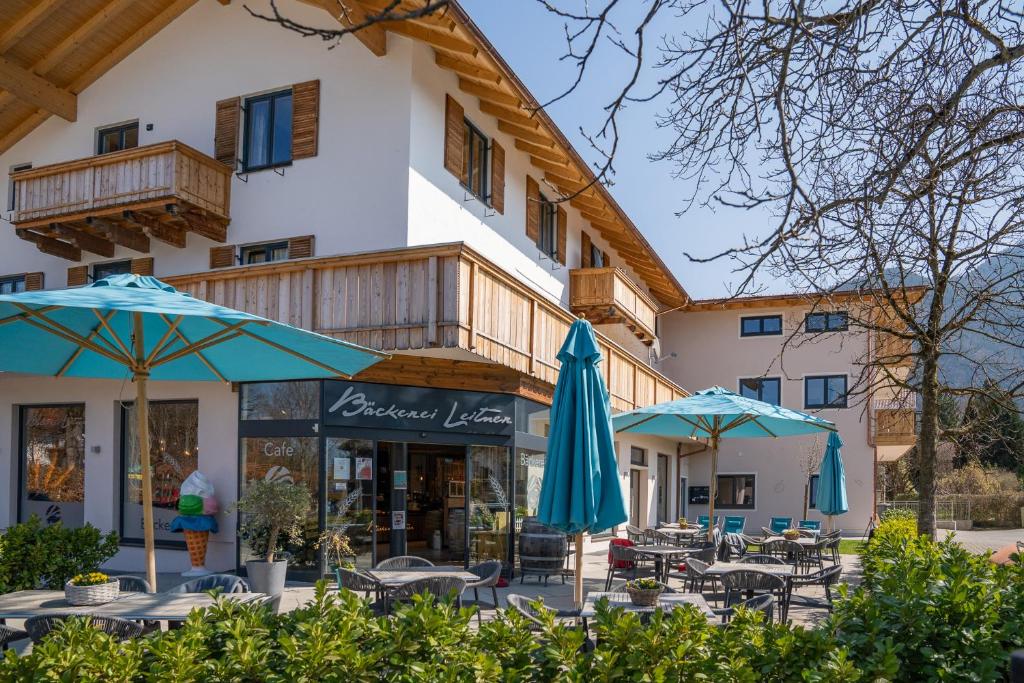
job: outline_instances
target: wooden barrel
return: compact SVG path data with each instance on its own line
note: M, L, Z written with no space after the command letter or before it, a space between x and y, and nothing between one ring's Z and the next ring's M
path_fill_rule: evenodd
M568 544L566 535L536 522L535 518L525 518L522 530L518 535L518 541L520 564L520 569L523 574L547 575L561 575L568 550Z

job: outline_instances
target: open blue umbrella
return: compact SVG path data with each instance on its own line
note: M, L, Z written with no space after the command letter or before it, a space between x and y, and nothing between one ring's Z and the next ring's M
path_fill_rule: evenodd
M742 396L716 385L685 398L637 409L615 416L614 423L616 432L640 433L673 438L704 438L709 440L712 451L708 539L713 537L714 506L717 493L717 462L720 439L795 436L824 431L836 431L835 425L829 421L797 411Z
M844 514L849 510L848 505L845 476L845 470L841 454L842 441L837 433L833 432L829 436L824 456L819 471L819 478L816 499L816 506L819 512L829 517L828 525L831 530L833 516Z
M206 381L233 382L348 377L389 356L382 353L194 298L150 276L114 275L82 288L0 295L0 371L63 377L133 379L137 386L136 414L142 472L143 520L148 579L152 587L157 586L153 530L147 380Z
M601 356L591 324L581 318L573 323L557 357L561 364L553 400L548 448L538 510L538 521L576 536L575 596L577 605L582 604L582 546L583 532L595 533L625 522L628 518L620 484L611 423L609 396L598 366Z

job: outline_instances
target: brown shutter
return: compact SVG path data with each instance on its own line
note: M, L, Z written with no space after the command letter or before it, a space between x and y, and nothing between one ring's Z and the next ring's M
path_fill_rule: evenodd
M209 265L210 269L229 267L236 265L235 257L236 247L232 245L227 245L223 246L210 247L210 254Z
M288 241L288 258L293 259L313 257L314 253L314 236L310 235L290 238Z
M559 205L556 212L557 220L557 253L556 255L558 262L565 266L566 262L567 240L567 213L563 207Z
M292 85L292 158L297 159L313 157L318 154L318 132L320 89L320 80L314 80Z
M602 256L603 266L606 267L610 267L610 261L609 254L606 252L602 252Z
M504 150L498 142L492 140L491 145L491 175L490 179L491 193L491 206L500 214L504 214L505 184L505 154Z
M154 261L153 257L143 257L132 259L131 264L131 273L137 275L143 275L150 276L154 274Z
M88 266L76 266L67 269L67 286L70 287L81 286L88 283Z
M527 175L526 184L526 233L529 239L535 244L539 243L540 239L540 227L541 217L540 192L538 183L531 177Z
M593 265L591 258L592 241L588 233L584 231L581 231L581 268L591 268Z
M460 179L464 176L464 109L451 95L446 95L444 146L444 168Z
M44 273L40 272L33 272L24 274L25 284L25 291L38 291L44 289Z
M216 159L234 169L236 165L237 155L237 146L240 118L240 97L235 97L229 99L218 101L216 105L216 118L214 148L214 154Z

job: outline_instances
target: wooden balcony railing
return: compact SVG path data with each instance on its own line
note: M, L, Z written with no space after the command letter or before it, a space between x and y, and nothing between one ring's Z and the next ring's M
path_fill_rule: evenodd
M515 370L544 384L548 393L558 377L557 353L575 316L523 284L463 244L455 243L222 269L166 279L172 285L197 297L385 351L448 349L470 352L451 357L478 358ZM627 410L685 396L682 389L607 338L599 334L605 377L614 409Z
M583 315L594 324L620 323L625 325L639 338L647 344L652 344L656 337L656 315L659 307L640 287L633 282L617 267L576 269L570 272L570 308L575 313Z
M11 220L21 238L34 242L41 251L72 260L80 260L82 250L110 257L116 244L147 253L151 237L181 248L185 246L185 233L190 231L220 242L226 241L226 227L229 221L231 168L178 141L170 141L11 173L15 189L15 210Z
M911 408L899 408L897 409L874 409L873 416L874 441L876 445L913 445L916 441L916 412Z

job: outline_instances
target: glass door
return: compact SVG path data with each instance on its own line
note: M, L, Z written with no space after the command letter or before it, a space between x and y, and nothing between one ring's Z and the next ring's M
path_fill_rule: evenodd
M373 471L374 455L374 444L371 440L328 437L326 441L327 489L325 530L328 534L325 541L346 539L358 568L369 568L373 566L373 546L376 532L373 513L374 493ZM326 562L328 566L339 559L328 545L324 550L327 555Z
M510 534L514 520L511 493L511 449L504 446L470 446L468 450L468 472L470 477L468 534L470 565L487 560L500 560L508 565L510 561L509 552Z

